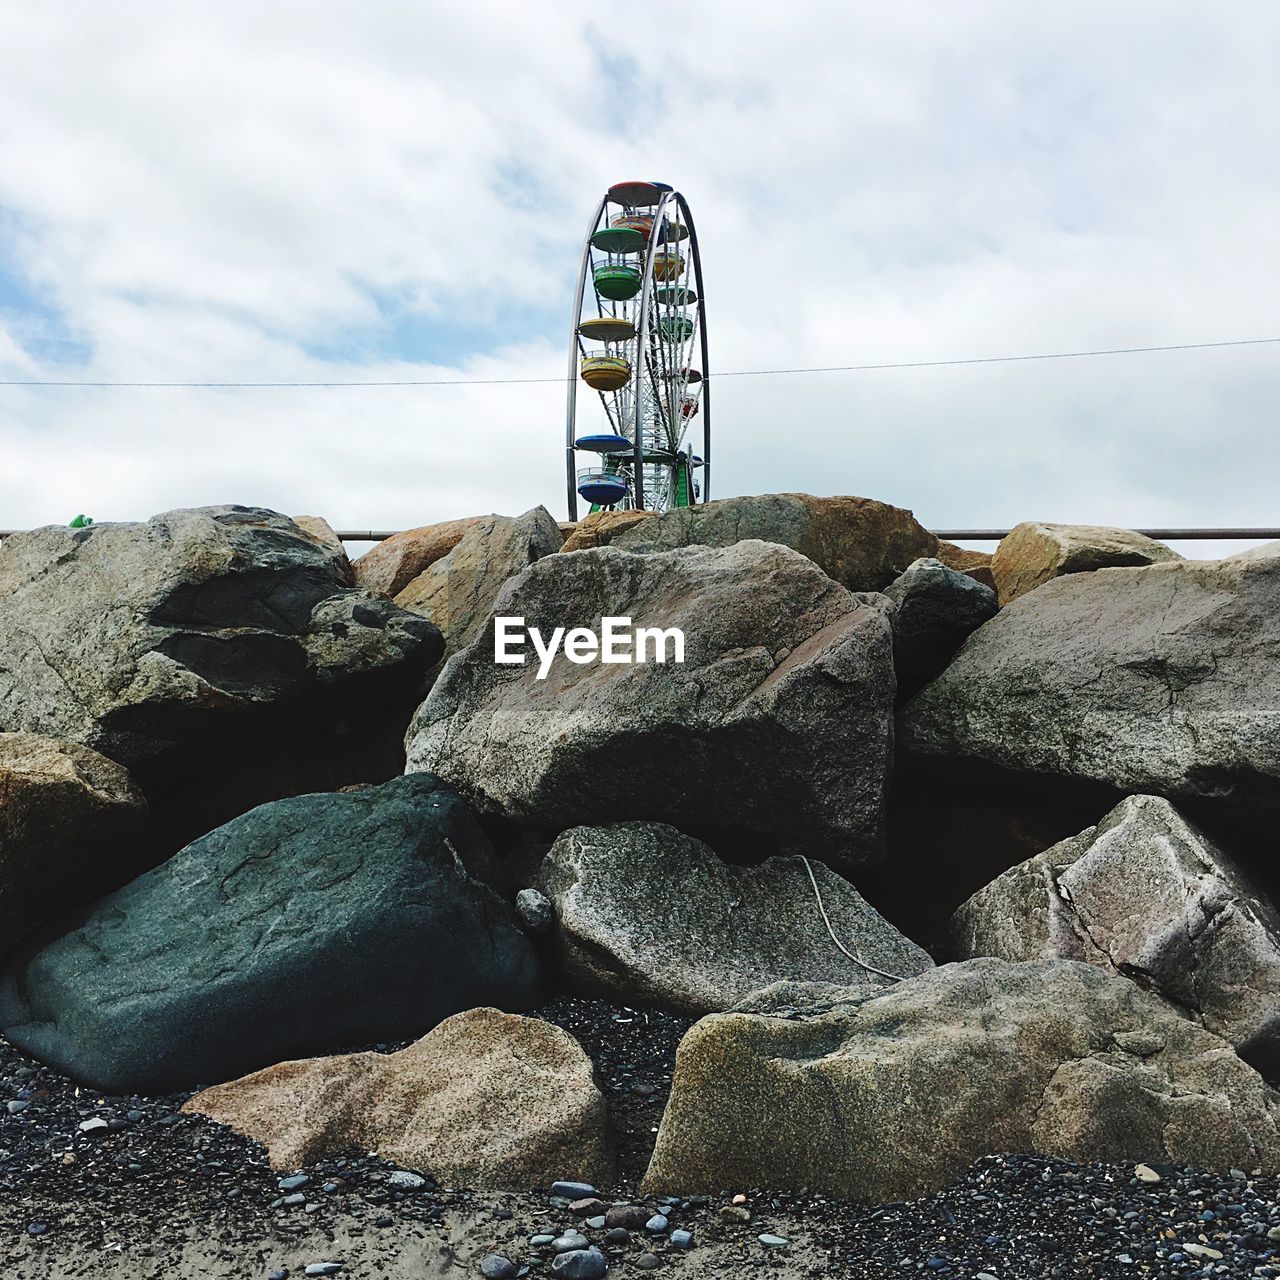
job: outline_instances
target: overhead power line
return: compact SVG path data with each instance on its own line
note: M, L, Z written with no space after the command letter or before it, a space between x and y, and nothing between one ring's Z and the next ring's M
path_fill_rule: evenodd
M16 379L0 380L0 387L50 387L184 389L317 389L340 388L523 385L565 383L569 378L563 377L468 379L285 381L119 381ZM714 373L715 378L910 369L1052 360L1249 346L1280 343L1280 337L1044 353L827 366L736 370Z

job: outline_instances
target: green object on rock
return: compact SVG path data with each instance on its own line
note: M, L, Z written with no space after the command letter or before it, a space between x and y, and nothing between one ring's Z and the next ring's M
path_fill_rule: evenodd
M68 527L75 528L83 528L93 525L93 518L81 513L75 516L69 523Z

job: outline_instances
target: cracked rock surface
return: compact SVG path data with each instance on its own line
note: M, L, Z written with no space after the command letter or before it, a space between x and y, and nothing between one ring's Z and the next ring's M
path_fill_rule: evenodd
M415 775L355 792L311 794L266 804L219 828L95 905L30 935L0 970L0 1025L11 1044L108 1093L164 1092L214 1083L272 1063L360 1044L419 1036L449 1014L480 1005L526 1008L536 998L536 958L509 905L490 887L493 853L466 806L452 789L430 775Z
M684 547L670 552L636 554L607 547L546 557L509 582L493 606L494 614L518 616L549 637L554 627L599 629L601 616L630 617L632 626L683 630L685 660L641 663L572 663L561 650L542 680L532 653L525 665L496 665L492 617L471 647L451 658L410 727L406 743L409 769L428 769L453 782L480 811L559 832L571 826L641 818L668 822L693 835L767 846L768 852L802 852L840 867L878 860L883 854L885 795L892 755L894 681L889 605L881 596L850 594L799 553L775 544L747 540L725 548Z
M288 718L298 700L345 687L365 696L388 683L416 684L443 650L441 637L426 620L343 584L343 570L330 549L285 516L252 507L216 506L167 512L140 523L103 524L77 529L50 526L4 539L0 568L0 729L29 731L81 742L130 767L174 753L220 733Z
M865 995L932 966L931 957L878 914L850 883L823 864L776 857L754 866L728 866L706 845L665 824L632 822L600 827L578 827L561 834L542 864L536 880L556 908L558 950L568 979L581 990L694 1013L722 1011L766 984L784 980L842 983ZM869 967L864 967L840 950L824 922L822 910L845 947Z
M1204 799L1236 811L1280 811L1280 557L1210 561L1178 561L1137 568L1110 568L1058 578L1017 599L969 638L945 672L908 703L901 718L901 743L920 754L977 758L1012 769L1092 779L1127 791Z
M863 1000L806 1016L787 992L788 1016L735 1013L711 1015L694 1024L679 1047L670 1098L643 1191L712 1192L737 1185L815 1190L868 1203L907 1199L939 1189L983 1153L1029 1151L1077 1160L1160 1161L1217 1169L1280 1169L1280 1098L1223 1040L1177 1014L1133 983L1081 962L979 959L939 967Z
M1163 996L1227 1040L1269 1079L1280 1079L1280 916L1228 855L1161 797L1128 796L1097 825L1004 873L964 903L953 918L953 933L960 955L1023 960L1055 957L1085 961L1131 978Z

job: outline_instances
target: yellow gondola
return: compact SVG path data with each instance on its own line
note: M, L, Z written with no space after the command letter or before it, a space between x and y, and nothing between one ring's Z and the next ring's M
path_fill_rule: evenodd
M596 353L584 356L581 362L581 377L592 388L599 391L616 391L627 384L631 377L631 363L623 357L607 353Z
M678 252L667 250L656 253L653 260L653 273L655 278L664 282L678 279L684 272L686 264L683 256Z

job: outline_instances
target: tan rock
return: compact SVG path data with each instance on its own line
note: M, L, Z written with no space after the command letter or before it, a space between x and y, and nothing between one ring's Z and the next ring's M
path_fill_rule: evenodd
M1024 522L1016 526L999 544L991 562L1000 604L1004 605L1056 577L1110 567L1140 566L1182 559L1171 548L1146 536L1127 530L1094 526Z
M992 553L967 549L941 539L934 557L948 567L964 573L981 583L994 589L996 585L991 566L993 557Z
M399 593L417 576L452 550L468 530L492 517L474 516L406 530L382 541L357 558L353 565L355 585L389 598Z
M354 583L353 571L343 543L329 523L322 517L306 515L292 517L294 522L311 541L329 552L338 568L343 583L350 586Z
M614 537L632 526L657 515L654 511L623 510L619 511L604 511L592 513L576 524L571 532L567 533L565 542L561 549L566 552L582 550L593 547L609 545Z
M97 752L74 743L23 732L0 733L0 954L7 952L22 935L46 918L85 904L122 885L147 868L146 802L126 769Z
M714 1194L734 1185L817 1192L873 1204L920 1197L946 1185L984 1153L1035 1152L1081 1162L1162 1162L1212 1169L1280 1169L1280 1097L1221 1039L1182 1017L1133 983L1087 964L1058 960L1020 963L983 959L941 966L853 1003L839 1003L815 1015L712 1014L694 1025L679 1045L669 1100L641 1191L646 1194Z
M430 1176L445 1186L520 1190L566 1178L604 1185L613 1181L614 1159L605 1105L586 1054L566 1031L541 1020L480 1007L448 1018L411 1046L389 1056L371 1052L286 1062L206 1090L187 1101L182 1110L204 1114L263 1144L275 1170L296 1169L353 1145Z
M665 512L611 531L608 540L612 546L633 552L650 553L691 545L726 547L752 538L788 546L808 557L837 582L853 591L882 590L918 558L935 556L939 540L916 521L910 511L865 498L850 496L820 497L804 494L786 493L737 497Z
M430 619L443 633L446 643L445 658L470 644L488 620L494 600L507 580L544 556L561 549L562 542L559 527L544 507L539 506L515 518L494 515L485 517L468 528L451 551L428 567L395 596L395 604Z

